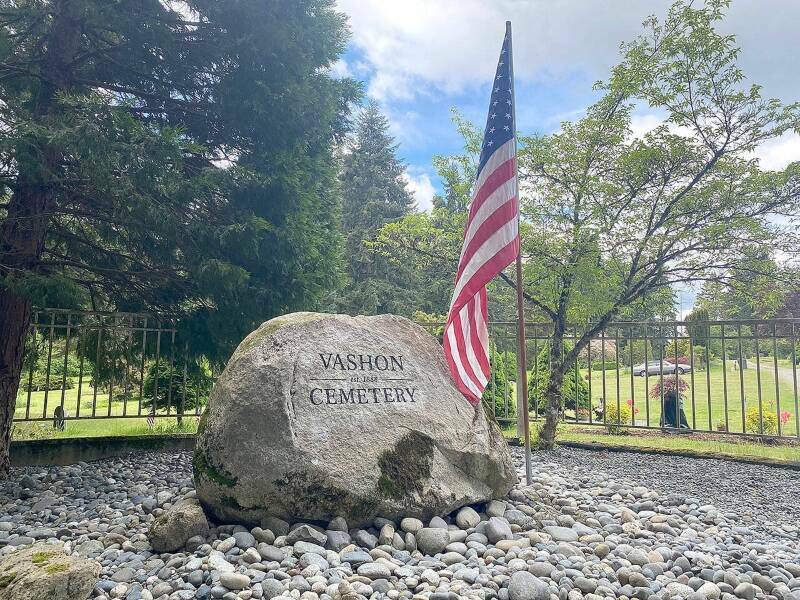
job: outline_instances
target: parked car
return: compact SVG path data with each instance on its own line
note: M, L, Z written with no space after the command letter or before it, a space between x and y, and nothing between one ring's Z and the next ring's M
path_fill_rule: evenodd
M663 362L659 361L650 361L646 364L635 365L632 369L633 374L638 376L653 375L658 375L662 372L665 376L677 373L682 374L691 371L691 365L687 364L676 364L664 360Z

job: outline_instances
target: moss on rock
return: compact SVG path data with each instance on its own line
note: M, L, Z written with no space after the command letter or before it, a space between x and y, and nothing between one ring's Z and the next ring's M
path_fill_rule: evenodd
M382 496L397 499L402 499L410 493L423 494L426 484L430 481L434 444L431 438L418 432L412 431L402 437L392 450L383 451L378 462L381 474L377 486L378 491Z
M282 328L293 325L306 324L332 315L318 313L304 312L299 312L280 316L272 319L264 323L257 329L248 335L239 345L236 350L235 354L239 354L247 352L258 345L263 339L272 335Z
M8 587L16 578L16 573L12 572L4 575L0 575L0 589Z
M32 556L31 560L34 564L39 565L46 562L57 554L54 552L48 552L44 551L42 552L35 552Z
M64 572L68 570L68 566L65 564L53 564L47 565L44 569L48 574L53 575L57 573Z
M377 500L362 497L320 478L319 474L313 473L303 470L294 470L284 477L274 481L275 487L283 492L283 497L292 499L287 508L291 514L307 514L312 508L325 507L329 519L342 514L346 514L355 521L368 520L373 517L378 504Z
M200 417L198 424L197 432L197 436L202 435L205 430L206 426L208 412L205 410Z
M195 477L202 476L222 486L229 487L235 486L238 479L230 474L216 468L209 463L201 449L198 446L195 450L193 458L193 470Z

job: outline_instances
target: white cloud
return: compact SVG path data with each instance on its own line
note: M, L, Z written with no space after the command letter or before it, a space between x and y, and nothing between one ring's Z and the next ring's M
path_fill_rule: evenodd
M761 145L754 153L759 160L760 167L765 170L783 170L790 162L800 161L800 136L796 133L787 133L780 137L769 141Z
M603 75L616 60L619 42L635 35L642 20L653 10L662 12L668 0L642 3L638 0L525 0L498 0L491 2L479 0L338 0L338 6L350 16L354 43L375 70L375 79L370 82L368 93L379 100L432 92L431 87L441 92L453 93L484 82L494 70L507 19L512 20L514 27L514 58L516 75L521 78L560 77L580 71Z
M331 65L330 71L333 77L340 78L351 77L352 73L346 61L342 59L339 59Z
M412 192L416 201L418 210L428 212L432 207L432 203L436 190L428 174L420 171L415 174L411 173L418 170L410 166L404 175L404 178L407 183L408 187Z
M403 148L418 147L425 144L428 140L424 128L419 127L421 116L418 112L411 110L393 110L390 105L383 105L381 109L389 121L389 132L398 144Z
M638 138L642 138L648 133L662 125L666 125L668 131L672 134L690 138L696 137L697 133L694 129L683 125L678 125L666 121L666 117L662 115L654 113L635 113L631 115L630 128L631 126L632 137Z
M438 92L452 93L483 82L494 69L506 19L512 20L514 27L514 57L516 77L531 80L568 77L577 72L592 79L605 78L610 67L618 61L620 42L633 39L641 30L641 23L649 14L664 15L671 0L502 0L338 0L338 6L351 18L352 42L376 74L368 87L369 94L378 99L405 98ZM800 57L800 45L786 42L797 38L796 25L800 20L800 3L793 0L763 0L759 2L734 2L721 29L727 33L735 33L743 50L740 63L751 82L763 83L766 94L790 101L800 96L800 79L786 75L794 72Z
M631 117L631 128L633 137L638 138L642 138L648 133L657 127L663 124L664 120L663 118L657 115L651 113L649 114L633 114Z
M495 15L496 9L476 0L441 0L434 2L423 0L339 0L339 7L350 16L354 44L363 52L365 60L377 71L368 88L369 95L380 100L413 97L421 88L418 84L420 79L433 82L441 89L452 91L461 86L469 72L482 66L491 66L492 59L472 50L466 52L476 39L485 38L485 23L493 18L501 28L503 21ZM502 33L500 29L493 45L498 46Z
M789 132L782 136L768 141L760 145L751 155L759 160L760 167L764 170L782 170L789 164L796 161L800 161L800 134ZM653 113L634 113L631 118L631 127L633 136L640 138L660 125L664 122L663 117ZM667 124L671 132L692 137L693 132L685 127L678 127L672 124Z

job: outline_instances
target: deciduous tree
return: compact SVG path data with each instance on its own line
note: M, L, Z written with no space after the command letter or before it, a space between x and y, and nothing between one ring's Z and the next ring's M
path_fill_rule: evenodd
M662 21L652 17L644 23L644 33L623 47L622 59L606 82L598 85L603 94L578 122L566 122L553 134L520 138L519 157L523 219L521 228L525 295L532 314L551 322L550 366L545 425L539 438L545 447L553 445L562 404L563 377L590 340L618 316L634 314L655 298L662 314L676 284L701 281L728 282L757 267L760 277L772 277L764 262L753 261L765 248L790 254L798 252L794 228L800 209L800 164L794 163L779 172L761 170L752 153L759 144L800 127L800 106L763 98L759 86L747 86L737 62L739 51L733 36L722 35L715 29L728 5L727 0L711 0L700 7L679 0ZM438 255L450 266L458 255L459 236L450 228L437 238L433 212L414 223L402 222L382 230L381 241L394 252L427 257ZM470 144L475 132L467 138L467 159L451 162L444 205L468 192ZM635 108L647 107L665 120L644 136L634 137L631 122ZM563 351L568 323L588 323L569 350Z
M758 145L799 126L798 105L784 106L778 101L763 99L758 86L744 86L744 75L736 63L739 51L732 36L721 35L715 28L729 2L713 0L700 7L676 1L663 21L648 19L643 35L624 46L622 62L613 69L610 79L599 87L604 93L579 122L563 123L560 132L527 139L520 156L524 215L532 225L531 235L525 242L527 280L540 282L528 289L533 303L553 322L551 368L546 419L540 438L547 447L553 445L561 404L561 382L580 350L624 308L658 288L688 281L723 280L734 275L759 246L778 247L786 239L784 219L796 218L800 191L800 165L792 164L783 172L762 172L751 154ZM568 352L560 352L570 312L591 295L594 319ZM638 103L666 116L663 124L641 137L632 136L631 114Z

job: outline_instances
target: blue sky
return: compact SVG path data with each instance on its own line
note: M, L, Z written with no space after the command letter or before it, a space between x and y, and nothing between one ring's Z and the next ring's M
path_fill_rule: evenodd
M473 85L466 89L446 93L439 90L423 87L411 97L377 97L392 126L392 132L399 145L399 153L406 163L412 180L417 180L425 174L435 189L440 192L440 183L431 164L432 157L437 154L450 154L460 152L462 141L452 124L451 109L456 108L470 120L481 125L485 122L494 65L485 76L486 82ZM592 90L593 81L586 73L575 72L545 81L518 78L516 96L519 109L517 116L518 129L526 134L551 132L556 129L562 120L575 118L597 95ZM376 75L376 69L365 62L363 50L352 44L343 58L350 75L364 82L369 89L370 82ZM503 31L495 35L499 52ZM428 204L426 199L419 199L423 208Z
M338 0L339 9L348 15L352 34L348 49L335 70L363 81L369 97L379 102L390 121L402 157L408 165L408 179L423 211L441 185L430 163L433 155L458 152L461 144L450 120L450 109L455 106L476 123L484 122L489 96L489 88L507 19L513 22L518 128L523 134L554 132L562 120L578 118L595 97L591 84L605 77L618 60L620 43L633 38L641 29L641 23L649 14L664 15L670 2L661 0ZM766 94L787 101L800 101L800 79L797 67L800 62L800 0L734 0L722 29L736 35L742 48L741 64L750 80L763 85ZM766 167L777 168L800 158L800 136L790 135L758 151ZM634 116L634 129L644 131L660 123L659 116L642 109Z
M453 106L479 125L485 122L491 83L507 19L513 22L517 112L517 128L522 134L547 133L557 130L562 121L577 119L598 94L592 90L593 83L606 78L612 66L618 62L620 42L633 39L641 30L641 22L651 14L663 17L671 2L667 0L337 0L339 9L348 15L352 34L348 49L333 71L362 81L370 98L378 102L388 118L420 210L429 208L432 196L442 188L430 161L434 155L460 152L461 142L452 125L450 111ZM740 63L749 81L763 86L763 94L789 102L800 101L800 0L734 0L721 30L735 35L742 49ZM772 141L755 152L764 168L777 169L800 158L800 135L793 133ZM643 133L661 123L660 115L643 106L635 112L632 123L634 134ZM694 290L681 291L684 312L692 307Z

